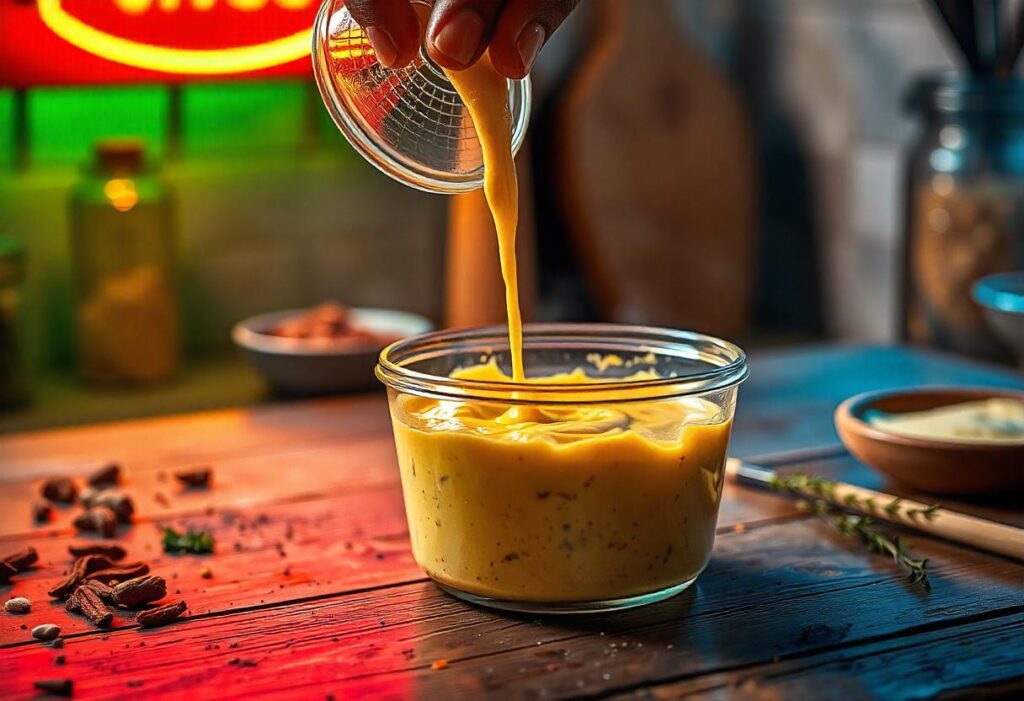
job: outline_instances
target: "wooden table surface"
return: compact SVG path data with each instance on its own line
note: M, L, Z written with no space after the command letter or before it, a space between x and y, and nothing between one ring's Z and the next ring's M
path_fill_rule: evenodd
M890 562L838 537L784 498L729 485L724 496L713 560L694 587L668 602L617 614L562 619L509 615L471 607L438 591L411 560L387 411L383 396L372 395L16 435L0 439L0 556L30 544L40 551L39 567L0 589L2 597L27 596L34 606L24 617L0 612L0 699L30 698L38 678L71 678L77 698L159 695L181 698L459 698L488 694L494 698L814 698L1024 698L1024 564L925 537L906 534L915 552L930 559L931 592L909 587ZM741 391L732 454L876 486L883 481L843 453L832 429L831 412L838 401L856 392L885 387L945 383L1024 387L1024 377L935 355L896 349L819 346L754 356L751 378ZM112 459L124 465L124 489L136 498L137 518L119 536L133 559L146 560L190 606L187 620L144 632L126 618L116 618L114 630L99 631L45 595L68 565L67 544L77 540L64 510L45 528L33 528L29 508L44 476L82 474ZM210 529L218 542L214 556L165 556L160 547L158 525ZM212 464L216 478L210 490L182 490L168 474L198 464ZM958 506L1024 525L1020 501ZM59 650L30 639L29 628L48 621L62 626L65 645Z

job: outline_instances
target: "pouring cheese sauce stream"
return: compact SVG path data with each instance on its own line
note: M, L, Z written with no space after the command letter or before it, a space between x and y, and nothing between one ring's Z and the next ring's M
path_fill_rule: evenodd
M465 104L473 120L482 149L485 172L485 195L494 220L498 241L500 265L506 292L506 302L513 381L520 384L526 380L522 353L522 328L518 289L516 257L516 234L518 222L518 182L511 146L512 119L508 105L508 84L506 79L494 70L487 53L471 67L463 71L445 71Z

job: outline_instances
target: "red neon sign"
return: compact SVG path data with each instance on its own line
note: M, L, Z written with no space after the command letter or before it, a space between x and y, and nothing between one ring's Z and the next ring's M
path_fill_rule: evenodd
M312 22L320 0L0 0L0 85L18 87L67 84L186 80L233 77L306 75L310 69L309 54Z

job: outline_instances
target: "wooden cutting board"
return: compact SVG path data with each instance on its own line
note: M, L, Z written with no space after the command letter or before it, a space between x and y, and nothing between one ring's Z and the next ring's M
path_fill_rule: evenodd
M593 0L594 26L589 36L589 44L567 88L557 121L559 152L556 159L569 232L601 312L615 321L657 324L727 334L742 332L749 324L755 258L754 223L755 212L754 173L750 131L739 100L728 82L686 38L668 0Z

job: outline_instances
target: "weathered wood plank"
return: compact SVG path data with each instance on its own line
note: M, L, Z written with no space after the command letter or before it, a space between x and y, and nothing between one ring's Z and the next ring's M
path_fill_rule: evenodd
M386 484L396 484L399 478L393 441L390 435L357 440L353 438L277 447L272 453L254 451L208 463L213 469L213 487L209 489L186 489L173 476L173 471L193 466L197 463L164 461L161 469L145 469L129 463L123 466L124 481L120 488L132 497L139 517L157 518L186 510L197 511L224 506L262 504L341 489L354 490ZM23 479L6 483L0 491L0 543L13 535L31 533L39 535L67 529L80 508L56 508L52 521L40 527L32 522L31 504L39 498L41 479ZM78 477L84 472L67 471L63 475Z
M165 522L179 529L190 526L210 532L217 542L215 555L169 555L162 553L160 524L140 520L118 540L128 551L127 561L141 560L150 564L152 573L162 576L168 581L169 598L184 598L196 615L413 580L424 577L409 552L405 516L400 492L393 486L309 501L279 504L263 508L223 509L209 515L204 513ZM0 646L25 641L31 628L42 623L58 623L66 635L95 631L82 617L64 615L62 601L51 601L47 593L60 579L71 560L66 545L85 540L64 535L4 544L4 552L33 544L40 553L40 568L14 578L12 586L0 587L4 597L24 596L34 603L31 613L22 616L0 615ZM114 626L131 625L131 620L117 616ZM211 579L202 578L201 571L205 565L214 573Z
M226 410L11 435L0 438L0 480L84 472L115 459L136 470L157 469L276 451L291 446L313 445L318 441L350 438L391 437L390 421L385 398L380 393L335 399L286 403L254 408Z
M815 521L793 521L720 536L712 563L696 587L669 602L617 615L544 620L495 614L457 602L424 583L194 619L188 623L143 633L127 630L69 640L61 652L35 644L10 647L0 659L0 696L28 698L32 678L65 674L75 679L78 698L110 696L136 689L197 698L314 696L332 692L336 697L439 698L474 697L485 691L520 698L554 698L603 693L770 660L774 656L807 655L925 629L953 627L973 616L1019 610L1024 567L933 541L919 540L919 552L933 560L933 590L927 594L908 588L885 561L846 547ZM449 660L448 668L434 671L430 664L439 659ZM57 653L67 657L63 667L52 664Z
M845 701L882 698L892 701L907 701L938 696L944 692L960 698L980 698L981 686L1001 689L1000 698L1021 698L1024 691L1024 614L1018 613L949 628L942 628L856 647L834 650L818 655L756 665L734 672L707 675L616 695L615 699L751 699L833 699Z
M397 484L371 488L363 487L320 498L237 509L221 508L210 514L203 511L164 520L141 518L118 539L128 551L128 559L149 562L154 573L165 577L192 607L192 613L218 612L424 578L410 554L402 498ZM3 542L3 554L32 544L40 552L39 568L14 578L12 586L0 587L3 597L24 596L35 602L32 612L24 616L0 616L0 646L26 640L26 627L56 621L68 635L93 630L80 617L66 618L57 603L49 603L47 592L60 578L70 561L67 544L88 540L63 532L43 538L25 536ZM719 532L802 516L791 502L774 496L728 486L720 511ZM191 526L210 532L217 541L217 553L211 556L176 556L162 554L159 525L165 523L180 529ZM204 565L214 571L214 580L203 579L199 572ZM117 617L114 626L126 624Z
M993 366L974 363L953 356L909 348L820 345L755 352L750 359L751 378L740 388L732 447L732 454L743 457L835 444L839 442L832 422L832 412L841 401L859 393L884 389L933 385L969 385L1024 388L1024 375Z

